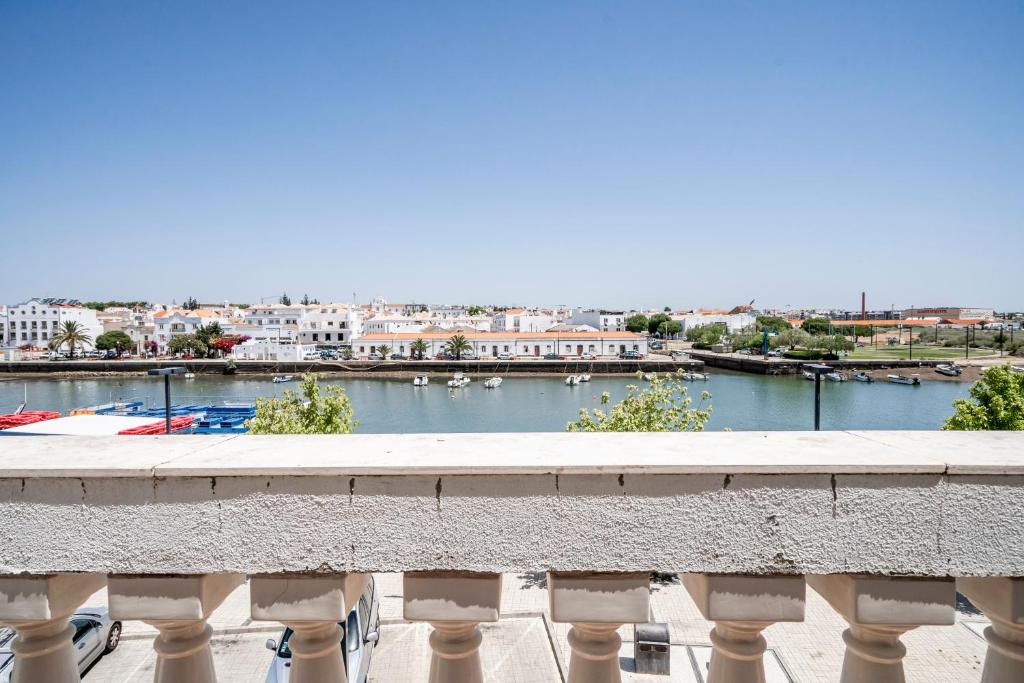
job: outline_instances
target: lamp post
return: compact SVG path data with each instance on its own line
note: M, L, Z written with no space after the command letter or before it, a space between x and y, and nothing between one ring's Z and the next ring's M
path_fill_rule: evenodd
M820 431L820 395L821 379L822 375L832 371L833 367L822 364L808 364L803 367L814 373L815 390L814 397L814 431Z
M185 374L187 368L181 367L171 367L167 368L161 368L151 369L146 373L150 376L163 376L164 380L165 398L165 414L166 434L171 434L171 413L170 380L170 375L176 375Z

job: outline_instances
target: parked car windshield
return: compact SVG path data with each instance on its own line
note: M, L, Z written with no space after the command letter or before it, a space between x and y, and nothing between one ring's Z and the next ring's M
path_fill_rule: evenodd
M286 628L282 636L282 638L277 651L277 656L286 659L290 659L292 655L289 645L289 641L293 633L292 628ZM343 631L340 642L345 642L345 626L339 623Z

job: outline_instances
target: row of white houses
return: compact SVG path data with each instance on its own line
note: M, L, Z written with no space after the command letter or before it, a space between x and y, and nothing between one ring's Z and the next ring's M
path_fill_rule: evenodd
M542 358L549 353L570 358L589 354L597 356L615 356L628 351L635 351L645 356L648 352L647 339L644 335L627 332L460 332L471 345L473 356L480 358L495 358L505 354L518 358ZM443 352L454 333L406 333L365 335L353 342L353 355L358 358L367 358L385 345L393 353L410 356L413 342L422 338L428 346L427 357L433 357Z

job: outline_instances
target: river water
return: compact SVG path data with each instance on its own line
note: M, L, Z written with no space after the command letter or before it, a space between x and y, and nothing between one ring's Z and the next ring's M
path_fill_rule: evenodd
M498 389L487 390L477 378L467 387L450 393L443 377L433 377L430 387L413 387L411 378L347 378L322 380L322 384L341 384L352 400L361 433L471 432L526 432L563 431L581 408L600 407L601 392L610 391L613 402L625 396L627 384L645 384L632 376L595 376L590 383L569 388L559 377L508 377ZM930 381L924 373L921 387L877 383L822 383L822 429L937 429L952 412L953 400L967 396L970 383ZM710 391L714 410L708 430L805 430L813 428L813 383L796 376L767 376L719 372L707 381L688 383L696 406L702 390ZM163 406L163 380L144 377L125 378L0 380L0 413L11 412L22 400L27 389L30 409L67 411L112 400L141 400L152 406ZM298 388L298 383L273 384L268 377L200 376L192 380L172 379L172 403L209 403L224 400L250 400Z

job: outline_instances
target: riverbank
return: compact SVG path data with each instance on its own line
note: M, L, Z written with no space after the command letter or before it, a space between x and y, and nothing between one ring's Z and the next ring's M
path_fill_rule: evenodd
M629 375L641 372L703 371L704 363L698 360L673 360L667 356L639 361L614 359L582 360L444 361L313 361L295 362L273 361L236 361L233 375L244 376L315 373L330 377L411 377L417 374L437 376L461 372L473 375L524 376L563 376L569 374L586 373L594 375ZM0 378L34 378L42 375L62 379L144 376L151 368L182 367L198 375L228 375L226 361L221 359L181 360L157 359L148 360L11 361L0 363Z

